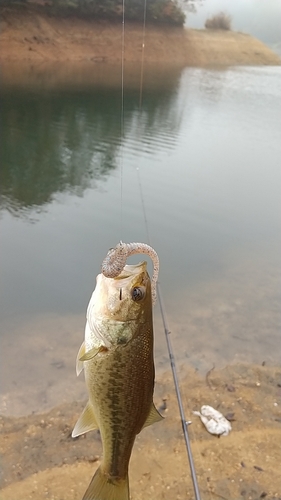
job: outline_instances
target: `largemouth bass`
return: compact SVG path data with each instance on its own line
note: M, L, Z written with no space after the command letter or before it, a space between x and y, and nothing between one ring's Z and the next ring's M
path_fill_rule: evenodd
M151 285L145 261L137 265L126 265L121 273L116 278L107 278L102 274L98 274L96 286L88 306L84 341L78 353L76 369L78 375L84 368L89 400L72 433L73 438L98 427L100 431L103 447L103 456L101 464L94 476L82 500L129 500L128 467L133 445L137 434L145 427L163 419L156 409L153 402L154 378L152 304Z

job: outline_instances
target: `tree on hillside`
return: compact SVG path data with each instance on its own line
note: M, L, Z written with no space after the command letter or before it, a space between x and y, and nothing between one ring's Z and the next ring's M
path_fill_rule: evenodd
M123 0L55 0L63 7L75 8L82 14L93 15L96 17L101 17L115 19L121 18L123 11ZM146 17L148 21L159 23L166 23L179 25L183 25L185 18L185 14L179 6L176 0L149 0L146 5ZM125 0L125 11L126 19L138 21L142 20L144 15L144 0Z
M10 5L29 4L37 5L55 15L69 15L73 14L83 16L90 16L96 18L104 18L113 20L122 18L123 10L123 0L0 0L0 4ZM172 25L183 26L186 17L185 12L194 12L197 6L205 0L148 0L145 4L145 0L125 0L125 13L126 19L141 22L144 16L144 8L146 4L146 17L148 22L163 24L163 23Z
M113 20L122 18L123 10L123 0L0 0L0 4L11 5L11 4L18 5L21 3L37 5L46 10L56 15L72 14L84 16L89 16L97 18L104 18ZM142 21L144 16L144 6L146 5L146 18L148 22L172 24L182 26L185 20L185 15L177 0L148 0L145 5L145 0L125 0L125 15L127 20ZM194 0L183 0L186 2L194 2Z
M178 0L178 3L181 9L185 12L190 12L194 13L197 11L197 7L201 5L202 5L205 0Z

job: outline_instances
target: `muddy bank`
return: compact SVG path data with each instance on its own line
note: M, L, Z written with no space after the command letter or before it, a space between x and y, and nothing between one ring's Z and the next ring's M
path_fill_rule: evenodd
M281 415L280 411L281 379L281 368L252 365L228 366L222 370L211 369L204 377L190 369L181 386L187 419L193 420L189 429L193 452L202 498L212 498L253 500L261 498L272 499L281 498L281 487L279 467L281 457L280 444ZM94 431L74 440L70 436L74 423L86 402L77 402L56 407L48 413L17 418L1 417L1 449L3 469L0 498L4 500L50 499L59 500L80 499L101 459L101 444L98 432ZM144 430L137 438L132 457L130 471L131 494L133 500L138 500L146 498L179 500L193 497L193 493L176 400L171 376L169 372L156 381L155 403L165 416L165 421ZM192 411L200 409L202 404L209 404L218 409L231 420L232 430L229 436L218 438L209 434ZM163 397L166 401L167 409L163 410Z
M45 61L90 61L94 63L117 62L121 60L121 26L104 22L95 22L73 18L64 19L52 17L43 12L29 8L15 9L1 8L0 61L28 61L39 63ZM280 64L280 58L261 42L246 34L222 31L190 30L168 27L146 26L144 57L147 63L161 62L197 66L216 65L220 66L231 65L275 65ZM142 58L143 27L135 24L126 23L125 36L125 60L129 62L140 62Z
M37 64L30 61L5 61L1 62L1 90L22 89L45 91L56 90L75 91L88 90L92 91L95 88L114 89L119 88L121 80L121 64L116 63L102 64L95 64L88 61L81 60L79 61L67 61L62 64L58 61L43 61ZM179 81L183 68L178 65L168 66L164 64L151 64L144 65L143 89L149 88L154 90L169 89L173 90ZM124 68L124 90L133 89L139 92L141 79L140 64L132 62L127 62Z

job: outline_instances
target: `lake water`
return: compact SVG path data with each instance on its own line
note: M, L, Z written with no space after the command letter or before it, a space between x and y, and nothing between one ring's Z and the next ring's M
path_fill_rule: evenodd
M78 71L69 67L63 80L63 68L33 76L32 71L24 83L1 80L1 204L0 208L1 252L1 290L0 321L2 353L2 385L0 413L17 415L46 409L59 403L85 397L84 381L75 377L75 357L83 338L86 308L106 251L120 240L150 242L160 256L160 282L178 367L193 367L203 373L211 368L237 362L278 364L280 360L280 300L281 72L281 67L253 67L218 70L191 68L181 69L145 68L143 89L140 95L140 68L126 68L123 120L121 110L120 68L110 68L100 65ZM158 377L169 365L159 305L155 309L155 356Z

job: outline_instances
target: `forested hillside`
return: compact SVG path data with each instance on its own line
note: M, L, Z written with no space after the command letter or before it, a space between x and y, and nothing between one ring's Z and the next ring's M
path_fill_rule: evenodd
M143 22L144 18L147 22L159 24L168 24L172 25L183 26L185 19L185 14L178 4L176 0L150 0L146 2L145 0L126 0L126 3L121 0L0 0L0 5L4 5L18 7L23 7L32 4L44 11L55 16L69 16L73 15L81 17L89 16L98 19L118 20L123 18L123 5L125 6L124 11L126 19L132 21Z

